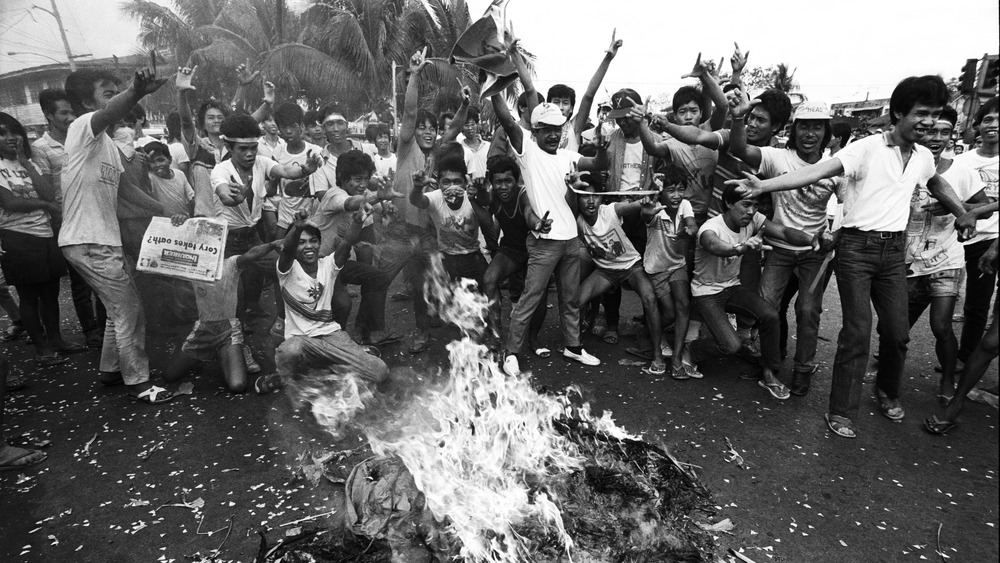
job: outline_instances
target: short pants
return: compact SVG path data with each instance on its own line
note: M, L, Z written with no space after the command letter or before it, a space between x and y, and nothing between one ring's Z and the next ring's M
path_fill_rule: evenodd
M183 352L201 361L213 361L218 359L219 352L230 346L243 346L244 340L241 323L236 317L226 320L202 321L196 321L191 332L185 340L182 346Z
M628 268L620 269L606 269L598 267L594 270L594 274L599 275L609 281L616 288L620 287L633 278L638 273L643 272L643 266L641 261L637 261L634 265Z
M958 297L962 278L962 270L957 268L937 272L926 275L907 278L909 302L927 302L936 297Z
M686 265L682 266L672 271L660 272L653 274L647 274L651 281L657 298L671 294L670 282L687 282L689 278Z

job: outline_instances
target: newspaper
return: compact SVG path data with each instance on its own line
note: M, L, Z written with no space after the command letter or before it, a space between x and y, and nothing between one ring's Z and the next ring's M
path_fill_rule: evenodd
M145 233L140 250L137 268L140 271L194 281L213 282L221 278L228 227L225 221L206 218L193 218L176 227L171 224L170 218L154 217Z

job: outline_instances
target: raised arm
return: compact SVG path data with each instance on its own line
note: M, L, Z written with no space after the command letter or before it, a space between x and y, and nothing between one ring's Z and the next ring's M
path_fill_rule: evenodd
M406 89L404 99L403 114L401 118L398 142L398 147L403 147L412 141L415 133L419 98L419 76L421 71L426 64L425 58L426 48L417 52L411 56L409 64L409 78Z
M668 135L688 145L700 145L715 150L721 149L722 141L719 135L712 131L708 131L700 127L694 126L684 126L673 123L665 119L657 122L662 125Z
M427 209L430 205L430 201L424 193L424 188L434 181L426 176L425 172L421 170L413 173L413 180L411 190L409 196L409 202L413 205L421 209Z
M597 92L611 64L623 42L616 39L616 30L614 30L612 36L610 45L607 50L597 69L592 77L582 98L573 122L574 130L578 136L585 126L591 110Z
M283 240L280 241L280 252L277 267L280 272L288 272L294 262L299 238L303 228L307 223L308 213L300 209L296 214L291 227L286 234Z
M638 124L639 136L643 146L643 150L648 154L662 159L666 161L671 161L671 153L666 141L660 140L655 135L649 128L642 111L638 108L633 108L628 117Z
M713 111L709 123L713 131L721 128L725 120L725 114L727 106L726 97L721 87L706 65L701 60L701 54L700 52L692 71L682 76L682 78L687 78L691 77L698 78L702 85L703 90L713 102Z
M263 84L264 96L261 104L250 116L258 123L262 123L270 115L275 99L275 87L273 83L266 81Z
M283 238L256 246L251 248L243 254L237 257L237 265L241 268L245 267L263 258L272 251L281 251L284 243Z
M178 72L175 79L175 87L177 99L178 112L180 116L182 137L183 144L188 152L189 159L195 157L189 149L193 146L197 139L196 125L190 107L189 92L194 91L195 87L192 84L193 78L198 66L192 68L184 67L178 68Z
M520 125L513 117L502 95L498 93L492 96L491 100L495 114L503 130L506 134L509 143L516 153L520 154L522 152L523 140L523 131ZM490 147L498 145L498 142Z
M441 144L452 142L456 140L458 135L462 130L467 118L467 114L471 99L471 91L468 86L463 86L461 91L462 101L447 129L442 133Z
M94 112L91 122L92 131L95 136L101 134L111 126L124 119L136 104L145 96L151 94L161 87L166 82L168 78L157 78L154 71L147 69L135 71L133 81L130 86L120 93L114 95L105 107Z

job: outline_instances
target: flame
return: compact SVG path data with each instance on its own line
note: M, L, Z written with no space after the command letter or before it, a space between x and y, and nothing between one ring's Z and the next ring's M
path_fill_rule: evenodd
M614 437L637 439L618 426L608 412L598 419L591 414L589 403L577 408L570 400L581 391L574 387L559 395L540 394L532 387L529 374L513 377L506 376L486 347L475 342L485 328L489 300L468 280L450 281L442 266L439 254L432 257L424 289L429 304L446 321L459 326L465 337L448 345L450 365L445 379L418 392L400 409L376 418L354 419L372 397L362 381L350 376L326 376L317 383L301 385L297 398L310 404L315 417L333 436L340 436L345 423L351 420L362 428L375 454L399 457L411 474L418 489L424 494L427 508L450 539L458 540L460 557L473 562L510 563L532 560L529 540L516 532L527 523L556 535L569 557L574 542L566 530L556 494L558 478L583 470L585 459L578 446L554 428L554 421L571 416L587 422L594 430Z

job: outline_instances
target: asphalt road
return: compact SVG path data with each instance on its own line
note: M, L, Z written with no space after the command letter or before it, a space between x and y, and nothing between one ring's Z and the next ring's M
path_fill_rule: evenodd
M713 493L720 519L730 517L736 528L718 538L722 546L740 549L753 561L996 561L998 556L997 410L970 401L958 427L945 437L930 436L920 429L923 418L936 411L933 342L926 319L913 331L903 397L907 418L896 424L880 416L873 398L863 400L857 441L833 437L823 422L840 312L832 284L822 322L819 359L823 364L808 397L776 401L754 384L736 377L747 366L735 360L705 362L705 379L682 381L644 376L636 366L620 365L629 337L613 348L590 336L584 346L604 361L597 369L567 364L558 358L525 361L537 381L552 388L579 383L597 409L609 409L623 426L669 448L680 460L697 465L701 480ZM281 395L231 395L223 389L217 367L193 377L194 392L160 408L133 404L121 388L103 388L96 382L97 350L78 354L62 366L35 372L30 349L21 342L4 345L16 369L26 372L31 386L8 397L5 434L14 443L49 441L47 462L35 469L0 474L0 562L127 562L188 561L187 556L217 553L220 561L253 561L260 543L256 531L265 526L272 546L299 519L324 514L341 503L336 487L322 481L317 487L292 476L303 450L350 450L364 445L356 435L336 443L317 429ZM458 332L437 328L430 352L413 358L398 345L383 351L398 380L432 372L445 362L444 344ZM179 347L184 335L149 337L151 365L162 370ZM274 366L264 353L275 345L265 336L268 319L256 321L253 342L266 371ZM413 322L403 303L391 302L390 322L408 326ZM63 303L64 334L79 336L71 305ZM622 318L630 318L639 308L635 295L625 294ZM543 334L554 349L558 331L551 314ZM729 460L727 440L744 461L742 466ZM308 521L337 525L340 513Z

